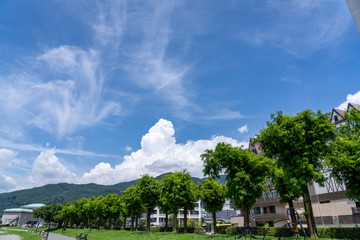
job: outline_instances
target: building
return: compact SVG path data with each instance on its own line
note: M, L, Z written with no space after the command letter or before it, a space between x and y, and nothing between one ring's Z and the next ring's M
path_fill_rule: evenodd
M312 205L315 221L318 226L334 226L334 219L338 219L339 224L342 226L354 226L360 224L360 205L359 201L352 201L346 197L346 188L344 184L331 177L329 171L325 170L323 172L327 179L323 187L316 183L309 186L309 189ZM276 221L286 218L286 213L288 208L288 204L280 204L278 195L276 191L273 187L271 181L268 184L269 188L267 193L264 193L262 197L258 199L251 212L251 217L252 225L263 225L267 223L271 224ZM342 125L347 124L346 119L344 118L346 110L335 109L332 110L331 121L339 129ZM302 198L301 198L294 202L294 206L297 210L299 214L304 211ZM243 221L241 216L231 218L232 225L240 227ZM250 144L250 150L257 154L261 154L261 149L258 143L253 145ZM352 103L348 103L347 110L355 107L360 110L360 105ZM305 217L302 217L302 222L306 223ZM284 223L280 222L276 226L280 226ZM250 142L253 142L255 139L251 137ZM356 1L358 5L360 8L360 1Z
M43 207L46 204L37 203L36 204L32 204L21 206L23 207L17 208L6 209L3 211L2 220L2 224L6 224L18 226L23 226L26 224L37 224L40 220L41 219L34 218L33 215L33 210Z
M331 177L329 172L325 168L324 173L327 179L323 187L316 183L315 183L309 187L314 215L317 226L332 226L334 217L338 219L341 226L353 226L360 223L360 205L358 201L349 200L346 196L346 188L344 184ZM346 110L342 110L333 108L330 121L339 129L343 125L348 123L344 117L346 112L345 111L355 107L360 110L360 105L349 102ZM358 4L359 8L360 4Z
M357 29L360 35L360 1L356 0L346 0L346 2L350 12L355 24Z
M195 209L193 210L189 210L187 214L187 218L189 219L193 219L197 222L201 222L201 220L205 215L206 214L204 209L201 205L201 200L199 200L195 205ZM156 226L164 226L165 224L165 213L158 207L157 206L151 214L150 219L151 225ZM178 220L183 221L184 217L184 210L180 209L178 213L177 218Z

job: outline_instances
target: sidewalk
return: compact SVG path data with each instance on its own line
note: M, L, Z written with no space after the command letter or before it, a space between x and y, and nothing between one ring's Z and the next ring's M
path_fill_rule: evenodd
M76 238L73 238L66 236L60 234L50 233L48 239L49 240L73 240Z

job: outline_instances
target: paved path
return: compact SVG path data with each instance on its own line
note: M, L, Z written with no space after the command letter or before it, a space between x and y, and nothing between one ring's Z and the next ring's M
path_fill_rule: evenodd
M60 234L50 233L48 239L49 240L73 240L76 238L73 238L66 236Z
M20 240L20 236L11 234L12 235L0 235L0 240Z

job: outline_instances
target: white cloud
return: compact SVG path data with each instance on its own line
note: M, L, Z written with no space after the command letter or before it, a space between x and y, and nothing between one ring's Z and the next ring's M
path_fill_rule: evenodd
M238 129L238 130L240 134L246 132L248 132L248 128L247 125L245 125L239 128Z
M100 184L112 184L124 181L132 180L137 178L144 174L149 174L155 176L168 172L187 169L192 176L202 177L203 164L201 160L200 155L207 149L211 149L215 148L216 144L220 142L226 142L236 146L241 146L248 147L248 142L239 142L234 139L222 136L215 136L209 140L188 141L184 144L177 144L174 135L175 131L171 122L161 118L154 126L150 128L149 132L143 136L141 143L141 149L124 157L124 161L116 166L112 167L107 163L103 162L99 164L88 173L84 174L79 180L84 183L93 182Z
M126 146L125 149L127 151L132 151L132 147L128 146Z
M33 164L32 173L30 180L36 185L41 185L49 183L70 182L77 182L76 174L70 171L64 164L60 162L59 158L55 154L56 152L54 148L52 149L48 149L45 151L40 153L36 159Z
M356 92L358 93L350 94L348 94L346 98L346 101L342 103L342 104L337 107L338 109L342 109L343 110L347 109L348 103L360 104L360 91Z
M120 40L123 33L125 29L127 10L125 1L113 1L109 2L97 2L98 15L96 20L92 27L95 32L95 39L104 45L111 43L116 49L120 44Z
M28 125L40 128L56 135L60 138L66 135L69 135L79 130L95 125L110 116L119 114L120 110L120 105L115 102L106 102L103 98L103 89L104 79L101 72L98 67L99 63L99 57L97 52L93 50L85 51L80 48L69 46L61 46L47 51L38 57L36 63L32 62L38 69L40 73L36 74L14 74L4 78L0 83L0 110L5 113L6 119L2 121L3 127L10 123L18 125L12 127Z
M2 192L6 192L15 190L19 187L18 186L15 180L12 178L8 176L7 176L0 172L0 193Z
M321 49L326 48L332 45L336 45L343 40L342 36L346 32L352 21L345 2L336 0L330 1L321 0L313 1L305 1L301 0L289 1L274 0L266 2L267 7L262 10L256 8L255 13L262 16L271 15L270 21L261 28L257 27L256 30L252 30L241 32L240 37L244 40L254 45L261 45L268 44L283 49L290 54L298 58L304 58Z

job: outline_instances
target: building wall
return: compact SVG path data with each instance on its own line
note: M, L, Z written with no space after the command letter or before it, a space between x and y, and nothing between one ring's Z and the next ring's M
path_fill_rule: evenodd
M360 35L360 1L358 0L346 0L346 2L348 6L350 12L355 24L357 29Z

